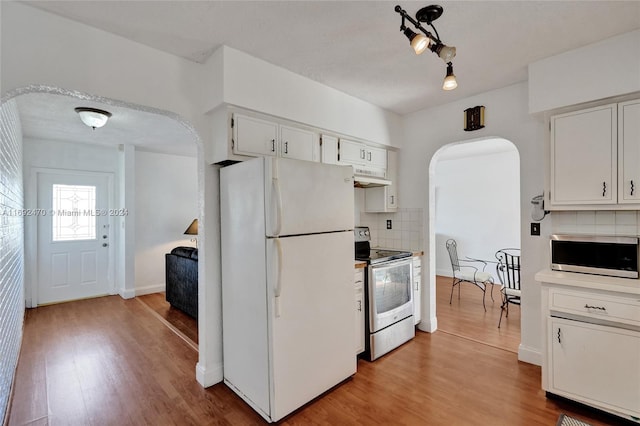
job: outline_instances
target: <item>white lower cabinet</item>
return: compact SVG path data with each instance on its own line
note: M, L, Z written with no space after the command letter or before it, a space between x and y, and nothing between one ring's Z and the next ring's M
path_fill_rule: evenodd
M356 356L365 350L365 318L364 295L364 269L358 267L355 271L355 280L354 278L355 286L355 340Z
M540 271L535 279L542 282L542 323L545 334L543 341L542 386L545 391L609 412L627 419L640 419L640 295L635 291L629 292L628 279L604 277L594 282L593 276L577 274L567 277L570 273L557 273L550 271ZM584 279L584 287L577 285Z
M585 403L621 412L625 414L638 416L640 412L640 332L558 318L549 318L548 335L551 340L548 349L549 368L548 373L549 392Z
M413 276L414 316L416 326L421 320L421 290L422 286L421 277L421 256L413 256Z

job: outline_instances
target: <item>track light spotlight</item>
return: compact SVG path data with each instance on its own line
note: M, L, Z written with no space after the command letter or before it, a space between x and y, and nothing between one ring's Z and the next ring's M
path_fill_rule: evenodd
M407 37L409 39L410 43L416 54L420 54L424 52L431 44L431 40L427 37L421 34L416 33L409 28L404 29L404 33Z
M454 47L450 47L443 44L438 44L435 49L435 53L437 53L440 58L446 63L449 64L456 54L456 48Z
M456 48L442 43L433 22L441 16L443 12L443 8L438 5L430 5L419 10L416 14L416 20L409 16L398 4L394 10L401 15L402 19L400 29L405 35L409 39L410 43L416 54L419 54L428 48L439 56L447 65L447 74L443 88L445 90L451 90L457 88L457 83L453 71L452 60L456 54ZM417 33L405 25L405 21L409 21L418 30L423 34ZM422 21L433 29L435 36L425 29L421 24Z
M447 72L443 85L443 90L452 90L456 88L457 86L457 81L455 76L453 73L453 66L451 62L448 62L447 67Z

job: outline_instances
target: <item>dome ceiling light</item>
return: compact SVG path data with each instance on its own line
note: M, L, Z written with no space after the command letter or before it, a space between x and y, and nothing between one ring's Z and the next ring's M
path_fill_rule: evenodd
M447 71L443 86L443 90L454 90L457 86L457 82L453 70L452 61L456 54L456 48L445 45L441 41L438 33L432 22L439 18L443 12L443 8L438 5L429 5L417 11L415 21L401 6L397 5L394 10L401 15L402 19L400 29L409 40L411 46L416 54L422 54L427 48L440 57L447 65ZM423 34L417 33L405 25L405 21L409 21L418 30ZM421 22L425 23L433 29L435 36L422 26Z
M73 109L79 114L80 118L84 124L94 129L102 127L106 124L108 120L112 115L110 112L99 109L86 107L78 107Z

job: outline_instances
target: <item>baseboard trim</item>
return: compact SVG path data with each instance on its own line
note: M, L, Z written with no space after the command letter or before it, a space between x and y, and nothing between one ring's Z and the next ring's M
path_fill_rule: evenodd
M135 289L120 289L118 293L123 299L130 299L135 297L136 293L135 294Z
M426 320L423 319L417 326L420 331L422 331L432 333L436 331L437 329L437 317L434 316Z
M162 292L166 290L166 287L164 283L160 284L159 284L142 287L136 287L135 290L135 296L139 296L149 294L155 293Z
M195 371L196 375L196 379L202 386L206 388L214 385L223 381L224 376L223 373L223 365L219 363L208 369L202 366L200 362L198 362Z
M542 354L538 349L525 346L521 343L518 349L518 360L524 362L535 365L540 366L542 365Z

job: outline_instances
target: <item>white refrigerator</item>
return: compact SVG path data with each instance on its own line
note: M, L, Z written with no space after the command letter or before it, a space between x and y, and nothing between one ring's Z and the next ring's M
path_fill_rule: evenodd
M220 170L224 382L269 422L275 422L356 373L353 261L354 196L352 167L278 158L255 158Z

